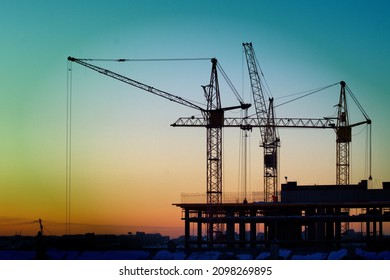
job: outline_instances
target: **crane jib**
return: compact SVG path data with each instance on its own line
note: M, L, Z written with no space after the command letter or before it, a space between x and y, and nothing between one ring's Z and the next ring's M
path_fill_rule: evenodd
M206 110L201 107L181 97L177 96L142 83L104 68L85 62L85 60L76 58L69 56L68 61L74 62L84 66L104 75L111 77L118 80L136 87L154 94L169 100L188 107L204 112Z

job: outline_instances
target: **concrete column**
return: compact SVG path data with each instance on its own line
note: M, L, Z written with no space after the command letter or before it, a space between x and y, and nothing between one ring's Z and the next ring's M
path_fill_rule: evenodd
M335 222L331 221L327 221L329 222L326 222L326 239L329 245L333 246L333 245L335 238L334 233L335 225L334 227ZM333 208L326 208L326 215L334 215L335 213L333 210Z
M226 229L228 248L232 248L234 247L235 235L234 237L235 231L235 223L231 220L229 220L230 217L232 219L234 216L234 212L232 209L228 209L226 214L227 218L227 227Z
M316 240L316 236L315 223L314 221L309 221L307 225L307 239L311 241L312 241ZM314 209L310 208L305 210L305 215L307 216L311 216L315 214L315 213Z
M370 222L367 221L366 224L366 238L369 239L370 239ZM368 215L369 211L369 208L366 208L366 212Z
M335 222L335 236L336 246L340 246L341 238L341 222ZM335 210L335 214L339 215L341 214L341 210L340 208L336 208Z
M209 227L208 230L209 234L208 239L208 248L213 248L214 238L214 224L213 222L209 222L207 226Z
M383 238L383 222L381 219L379 222L379 237L382 238ZM383 214L382 209L380 206L379 211L379 212L382 217Z
M197 226L197 242L198 248L201 248L202 246L202 223L198 221ZM202 212L200 209L198 212L198 217L199 219L202 218Z
M185 209L185 247L187 250L190 246L189 247L190 235L190 230L189 213L189 209Z
M246 235L245 228L246 226L245 222L241 222L240 220L239 225L239 233L240 247L245 247L246 236L244 235ZM240 217L245 217L245 213L241 211L240 213Z
M318 220L316 224L316 229L317 241L319 241L319 246L322 247L323 247L325 239L325 222L322 220ZM317 214L321 217L325 216L324 215L324 209L320 207L321 208L317 208Z
M256 222L251 221L250 226L250 243L251 248L256 248L256 239L257 235ZM255 210L251 210L250 214L251 218L255 218L256 216L256 212Z

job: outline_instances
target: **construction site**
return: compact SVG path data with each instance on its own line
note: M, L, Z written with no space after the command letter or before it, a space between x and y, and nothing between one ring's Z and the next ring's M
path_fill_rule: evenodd
M206 127L206 190L204 194L183 197L181 203L173 203L173 207L181 208L184 229L184 249L189 250L232 249L259 249L272 251L281 248L304 248L316 250L338 249L353 244L386 250L390 249L390 242L384 230L390 222L390 182L382 182L382 189L372 189L371 160L371 152L369 156L369 176L354 185L351 181L351 158L352 128L365 125L371 134L371 120L344 80L338 83L339 98L336 117L308 118L291 117L287 118L276 118L274 101L273 97L267 98L264 93L265 83L252 43L242 43L249 76L253 104L245 103L215 58L211 58L211 72L209 84L202 86L207 105L205 108L186 99L155 88L90 63L95 60L69 57L67 62L79 64L92 70L176 103L200 111L201 117L182 117L172 124L173 127ZM278 130L284 128L333 130L335 134L336 161L335 165L336 179L333 185L302 185L285 177L285 181L281 183L279 168L280 162L284 160L278 155L281 144ZM263 169L257 171L263 188L254 194L246 191L232 199L225 195L223 188L223 149L222 130L226 127L237 127L245 133L250 133L257 128L260 132L260 146L263 151ZM236 96L240 104L236 106L222 107L219 86L219 73L225 79ZM347 101L347 96L352 99L361 112L362 120L354 122L350 119ZM70 226L70 185L67 189L67 233ZM225 117L227 111L239 109L243 111L243 117ZM255 109L255 114L249 115L248 108ZM70 153L66 165L70 166ZM250 151L243 150L244 156ZM243 178L247 174L244 167ZM127 59L118 59L119 63ZM352 232L361 232L354 236Z

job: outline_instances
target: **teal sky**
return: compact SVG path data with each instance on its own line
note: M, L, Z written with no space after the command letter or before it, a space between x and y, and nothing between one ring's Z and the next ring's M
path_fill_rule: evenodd
M0 234L12 234L18 230L27 233L37 230L29 224L15 229L8 225L40 218L48 221L54 233L63 234L61 225L65 220L65 145L67 57L92 58L151 58L216 57L236 87L249 102L250 91L242 49L242 42L253 42L256 53L276 103L285 101L279 97L345 80L373 122L373 174L375 186L380 186L382 181L390 181L389 111L390 35L390 5L388 1L119 1L42 1L1 1L0 8L0 78L0 126L2 133L0 144L0 226ZM167 227L181 227L180 211L170 204L180 201L180 193L205 192L205 130L169 127L178 117L196 115L200 113L97 74L74 63L73 68L73 217L75 224L115 225L127 232L123 227L148 227L151 231ZM280 175L303 184L333 184L335 180L335 136L333 131L292 130L280 130L282 144ZM171 93L204 103L201 85L208 83L212 63L205 61L188 62L141 62L117 65L110 63L98 64ZM323 93L277 108L277 117L324 117L334 113L339 91L338 85ZM224 190L231 192L237 191L239 130L225 129ZM362 126L353 130L352 180L354 184L365 178L366 133ZM252 190L261 189L261 150L258 146L259 133L255 130L251 136ZM236 105L237 101L221 80L222 102L224 106ZM351 122L357 122L364 119L350 102ZM142 207L155 209L162 216L156 217Z

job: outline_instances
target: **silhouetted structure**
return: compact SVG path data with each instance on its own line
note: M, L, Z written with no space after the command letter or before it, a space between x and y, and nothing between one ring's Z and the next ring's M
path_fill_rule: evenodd
M296 182L289 182L282 185L281 202L256 202L244 204L238 203L224 203L219 209L219 217L211 218L207 216L210 205L205 203L179 204L173 204L182 208L185 231L185 248L213 248L217 247L238 248L256 248L261 246L271 248L275 245L288 248L297 246L301 247L329 248L340 247L342 243L351 242L358 242L367 245L379 244L383 247L385 243L383 232L383 223L390 222L390 183L383 183L383 189L367 189L367 181L363 181L356 185L298 186ZM226 227L226 232L217 240L208 240L203 237L203 228L214 223L223 223ZM344 236L349 233L348 228L343 228L343 224L349 224L354 223L365 229L364 234L360 240L352 240ZM264 233L263 238L258 238L260 230ZM191 233L191 228L196 229L196 233ZM195 239L190 237L195 234ZM238 232L238 239L235 233Z
M36 254L35 258L39 260L47 259L46 250L46 245L45 238L43 232L43 223L42 225L43 220L41 218L34 222L38 222L40 227L40 231L38 231L36 238Z

